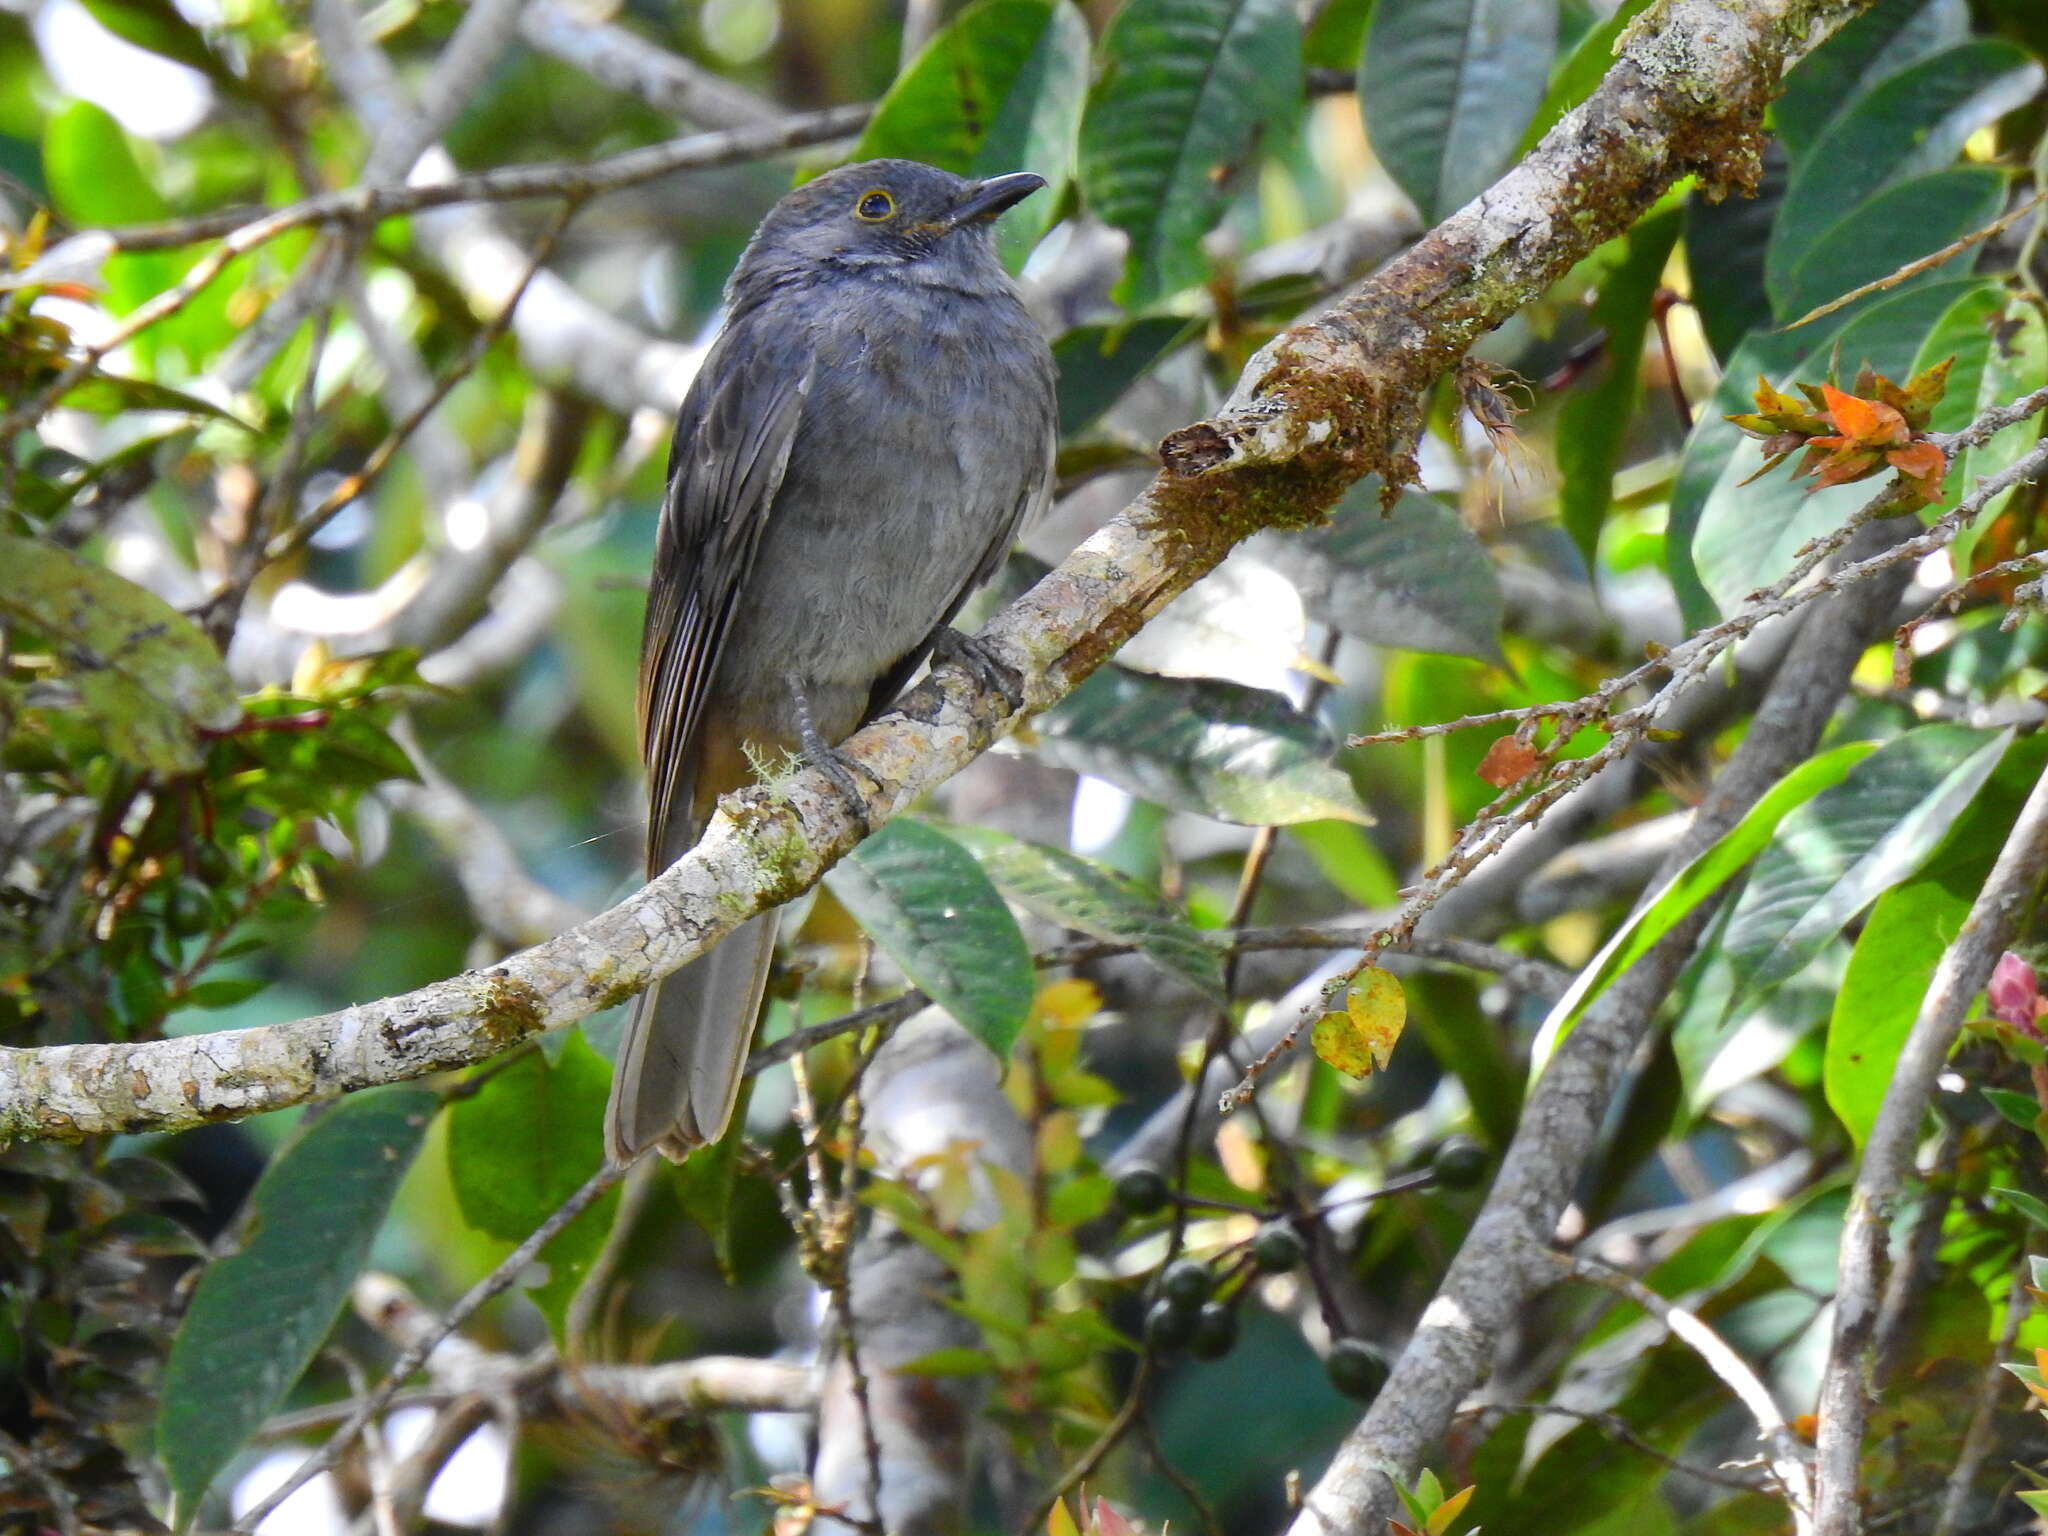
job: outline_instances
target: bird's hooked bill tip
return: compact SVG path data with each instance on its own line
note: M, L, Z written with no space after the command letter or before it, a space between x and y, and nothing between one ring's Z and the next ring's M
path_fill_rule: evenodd
M947 217L947 226L956 228L975 221L994 217L1046 186L1045 178L1030 172L1015 172L982 180Z

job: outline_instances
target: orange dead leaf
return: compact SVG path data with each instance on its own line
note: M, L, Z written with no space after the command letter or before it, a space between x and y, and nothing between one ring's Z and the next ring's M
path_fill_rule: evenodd
M1827 401L1829 419L1843 436L1865 446L1877 446L1902 443L1910 439L1910 430L1902 414L1894 407L1845 393L1828 384L1820 386Z
M1886 461L1903 476L1927 504L1937 504L1943 500L1942 483L1948 468L1947 461L1941 450L1933 443L1922 440L1885 453Z
M1513 734L1507 734L1494 741L1474 771L1485 782L1497 788L1505 788L1519 781L1543 762L1542 754Z

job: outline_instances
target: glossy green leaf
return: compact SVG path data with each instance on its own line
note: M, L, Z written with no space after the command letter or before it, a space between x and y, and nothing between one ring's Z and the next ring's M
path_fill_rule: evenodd
M1088 81L1090 41L1086 24L1070 0L976 0L938 32L891 86L849 158L903 157L923 161L965 176L984 177L1025 169L1045 177L1049 186L1000 219L996 236L1007 263L1014 271L1056 217L1062 189L1070 175Z
M1680 228L1681 216L1675 209L1645 220L1618 243L1621 253L1599 289L1590 320L1605 331L1605 343L1590 376L1576 384L1562 406L1557 430L1556 451L1560 476L1559 515L1590 569L1594 569L1600 531L1612 500L1613 478L1642 395L1641 361L1652 301Z
M1388 516L1380 512L1377 478L1368 478L1348 490L1323 527L1291 533L1261 533L1253 543L1260 557L1296 582L1310 616L1358 639L1384 645L1498 662L1504 606L1498 575L1484 547L1455 511L1421 492L1405 492Z
M507 1243L522 1242L597 1171L603 1160L602 1126L611 1070L577 1031L570 1031L553 1060L537 1049L493 1071L477 1092L455 1101L449 1111L448 1166L458 1206L470 1227ZM617 1189L610 1190L565 1228L539 1255L548 1268L547 1280L530 1291L560 1345L568 1302L604 1243L616 1211Z
M985 829L963 830L962 837L998 889L1009 898L1047 920L1109 942L1130 944L1163 970L1216 999L1222 999L1222 951L1174 909L1113 869L1055 848L1022 842Z
M189 1515L215 1477L281 1403L334 1323L438 1105L434 1094L413 1088L384 1088L347 1097L319 1114L271 1161L249 1197L254 1217L243 1249L213 1262L202 1274L173 1341L163 1380L156 1426L156 1447L181 1514Z
M1303 49L1305 64L1311 68L1325 68L1352 71L1357 67L1374 0L1328 0L1318 7L1305 35Z
M1796 164L1766 257L1766 281L1775 302L1782 306L1797 268L1839 222L1885 188L1952 164L1971 134L2027 100L2041 84L2042 67L2015 45L1998 39L1980 39L1950 47L1886 78L1830 123L1807 158Z
M1828 125L1884 78L1968 38L1969 20L1966 0L1878 0L1787 72L1783 93L1772 109L1773 123L1791 156L1806 159Z
M1984 1088L1979 1091L2002 1118L2018 1128L2032 1133L2041 1120L2043 1112L2041 1104L2033 1095L2005 1089Z
M1199 330L1201 322L1177 317L1151 317L1116 325L1088 324L1069 329L1052 346L1057 378L1059 428L1062 439L1072 438L1094 424L1146 371Z
M1107 665L1036 722L1039 755L1056 765L1100 777L1161 806L1246 825L1279 824L1334 818L1365 823L1371 820L1346 775L1332 761L1335 747L1322 727L1278 694L1214 680L1161 678Z
M1780 387L1824 381L1838 354L1842 371L1852 376L1863 363L1896 380L1905 379L1926 338L1954 302L1983 280L1959 277L1889 297L1831 336L1820 324L1795 334L1756 337L1735 360L1688 442L1673 489L1667 549L1674 581L1685 596L1684 576L1669 546L1691 542L1691 572L1712 603L1729 612L1751 591L1769 584L1790 569L1802 544L1837 525L1880 489L1874 481L1810 491L1783 466L1744 487L1763 462L1756 444L1723 419L1723 413L1749 409L1758 370ZM1797 360L1786 360L1787 343L1803 350ZM1688 623L1702 622L1702 615L1688 603Z
M124 411L165 411L209 417L253 431L249 424L227 411L195 395L148 380L94 373L80 380L60 397L65 406L109 416Z
M1968 293L1945 314L1930 333L1914 363L1913 372L1953 358L1946 395L1935 405L1930 430L1955 432L1993 406L2007 403L2048 384L2048 329L2039 310L2021 296L1987 286ZM1983 478L2003 471L2039 442L2040 418L2032 417L1957 455L1945 483L1943 504L1922 510L1930 518L1953 506ZM1957 572L1968 572L1978 540L2011 498L2010 490L1996 498L1950 543L1950 557Z
M1764 794L1740 821L1678 871L1615 931L1547 1016L1532 1049L1532 1077L1539 1073L1559 1044L1604 990L1704 901L1713 896L1765 846L1788 813L1839 782L1876 748L1874 743L1852 741L1800 764Z
M1001 1058L1005 1058L1031 1006L1036 984L1029 950L1007 906L971 854L952 839L922 822L892 821L862 843L825 880L833 894L907 977Z
M1100 40L1098 78L1080 133L1080 178L1090 210L1129 236L1131 244L1115 297L1126 308L1135 311L1203 280L1208 270L1198 242L1219 220L1237 180L1251 168L1260 140L1285 134L1303 109L1300 23L1289 0L1125 0Z
M2032 1224L2043 1229L2048 1229L2048 1203L2027 1192L2003 1186L1992 1186L1990 1192L2023 1216Z
M1787 816L1758 860L1722 940L1736 983L1729 1010L1738 1012L1806 966L1858 912L1919 869L1991 775L2011 739L2010 731L1991 734L1957 726L1931 725L1903 733L1861 762L1838 784Z
M1964 166L1932 172L1890 185L1854 209L1823 235L1787 276L1778 295L1777 319L1788 325L1839 296L1890 275L1993 221L2005 201L2006 173L1990 167ZM1967 273L1966 258L1955 265L1932 268L1885 291L1892 293ZM1847 319L1874 305L1880 296L1873 294L1838 312Z
M1359 93L1368 137L1379 161L1415 203L1425 223L1434 224L1484 190L1504 171L1543 100L1557 41L1557 0L1378 0L1368 29L1359 73Z
M99 105L73 99L52 115L45 129L44 150L45 173L56 208L77 228L112 226L165 218L171 210L144 173L128 138L115 119Z
M1859 1147L1865 1142L1892 1077L1893 1067L1941 956L1958 933L2022 805L2048 759L2048 740L2029 736L2010 746L1978 797L1954 823L1940 849L1917 876L1884 895L1865 921L1836 998L1824 1050L1823 1087L1827 1101Z
M53 645L82 708L96 721L111 752L136 766L165 773L191 772L201 764L200 731L228 729L240 718L240 703L218 652L198 628L161 599L100 566L40 540L0 534L0 565L10 573L0 589L0 615Z
M203 73L217 88L239 94L244 89L239 78L216 57L203 36L171 0L83 0L86 10L108 31L128 42Z

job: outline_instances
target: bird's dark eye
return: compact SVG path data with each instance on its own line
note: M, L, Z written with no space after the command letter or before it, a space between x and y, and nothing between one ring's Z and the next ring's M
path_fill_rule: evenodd
M893 216L896 211L895 200L886 190L872 189L863 193L856 202L854 209L856 217L865 222L882 222Z

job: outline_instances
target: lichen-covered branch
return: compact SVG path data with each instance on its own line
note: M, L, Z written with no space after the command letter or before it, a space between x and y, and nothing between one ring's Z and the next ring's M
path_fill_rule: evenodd
M1167 439L1167 468L1134 503L982 631L985 644L1022 677L1024 715L1055 703L1166 603L1256 530L1312 524L1347 485L1368 472L1403 480L1427 389L1474 339L1510 316L1605 239L1623 230L1675 180L1695 172L1726 188L1751 175L1763 110L1786 58L1856 7L1853 0L1667 0L1637 23L1603 84L1504 179L1315 321L1291 329L1255 357L1222 415ZM0 1137L67 1137L177 1127L248 1114L480 1061L536 1033L611 1006L692 958L750 915L805 890L863 834L860 820L824 776L810 772L731 797L697 849L620 905L491 969L450 978L413 992L286 1024L164 1041L69 1046L0 1054ZM1007 700L945 667L887 717L856 736L847 749L867 783L866 819L878 825L951 776L1017 721Z

